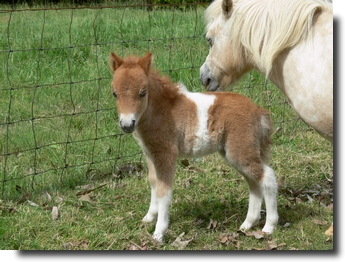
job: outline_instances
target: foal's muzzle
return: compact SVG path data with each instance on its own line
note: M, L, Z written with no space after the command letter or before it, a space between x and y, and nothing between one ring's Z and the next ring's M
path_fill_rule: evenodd
M121 122L120 120L120 123L121 129L126 133L132 133L135 129L135 120L131 120L133 121L128 125L123 125Z
M136 120L134 116L135 115L127 115L123 116L120 116L120 126L123 131L123 132L127 133L131 133L135 130L136 124Z

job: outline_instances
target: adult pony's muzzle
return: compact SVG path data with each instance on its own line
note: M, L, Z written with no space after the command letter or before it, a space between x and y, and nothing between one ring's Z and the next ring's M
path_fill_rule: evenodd
M204 63L200 68L200 79L202 83L202 84L207 90L208 91L220 91L221 89L218 82L212 75L208 65L205 61Z

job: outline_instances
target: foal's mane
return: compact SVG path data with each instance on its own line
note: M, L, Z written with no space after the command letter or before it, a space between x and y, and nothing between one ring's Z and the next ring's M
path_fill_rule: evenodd
M243 52L255 62L259 68L268 75L271 69L273 61L280 52L287 48L294 46L307 38L311 29L314 15L317 11L332 10L331 0L233 0L233 12L230 18L224 26L224 30L232 29L222 32L230 37L234 54L240 54ZM220 19L222 11L222 0L216 0L205 10L205 17L207 24L206 28L207 30L216 23L223 23Z
M161 75L159 71L151 67L148 73L149 87L150 97L158 96L159 97L164 97L170 99L172 99L178 95L179 91L177 84L173 83L169 76L165 76ZM124 62L124 66L128 68L133 68L137 66L140 58L136 56L129 56L125 58ZM156 98L157 102L158 101L160 100Z

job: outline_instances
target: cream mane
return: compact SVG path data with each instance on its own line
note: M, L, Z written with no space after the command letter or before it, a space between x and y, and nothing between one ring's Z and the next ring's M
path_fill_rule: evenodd
M281 51L287 48L292 47L307 38L312 25L314 14L319 11L328 11L332 12L332 6L329 0L290 0L286 1L278 0L233 0L233 10L230 19L225 21L220 18L222 10L222 0L216 0L205 10L205 17L207 24L206 29L221 27L228 31L223 31L230 39L234 54L244 52L248 58L252 59L260 70L268 75L271 70L272 62ZM222 25L220 23L228 23Z

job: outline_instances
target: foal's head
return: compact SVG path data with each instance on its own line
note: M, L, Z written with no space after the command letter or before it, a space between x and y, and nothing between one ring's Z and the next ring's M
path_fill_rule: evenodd
M127 58L124 60L112 52L110 58L110 67L113 73L112 89L113 95L117 100L116 103L119 117L120 125L123 131L127 133L130 133L134 131L140 118L147 107L148 81L148 75L150 71L152 60L152 55L149 51L146 55L140 58L132 56Z

